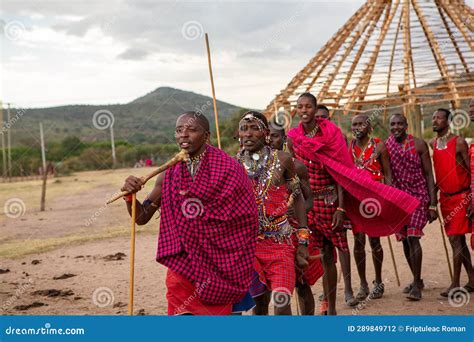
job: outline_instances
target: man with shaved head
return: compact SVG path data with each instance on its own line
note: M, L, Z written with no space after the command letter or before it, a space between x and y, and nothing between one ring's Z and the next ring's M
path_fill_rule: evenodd
M199 112L186 112L177 118L175 136L180 149L188 152L190 160L177 163L165 172L158 175L155 186L143 203L136 201L136 223L140 225L146 224L157 210L161 206L161 216L156 260L168 268L166 279L168 307L168 315L229 315L233 310L233 304L239 303L246 295L252 278L258 223L258 214L251 184L243 168L232 158L222 151L207 144L210 134L208 120ZM131 194L140 191L143 185L139 177L129 176L121 190ZM129 214L132 207L132 195L124 197Z
M411 195L420 201L419 206L411 216L409 224L397 232L397 239L403 242L404 253L413 276L413 282L402 290L410 300L417 301L422 298L421 290L425 287L421 278L422 254L420 239L423 235L423 229L428 222L432 222L437 219L437 198L428 146L424 140L414 137L407 133L408 125L406 118L401 114L393 114L390 118L390 137L386 140L386 145L390 158L390 164L392 172L392 182L393 186Z
M371 122L368 115L364 114L360 114L353 117L351 126L354 137L350 144L349 151L356 167L367 172L374 181L381 182L391 186L392 180L392 176L389 158L384 142L378 138L371 136L372 130ZM384 292L384 285L382 281L382 276L383 250L380 241L380 237L368 237L372 252L372 256L375 272L374 288L370 292L366 276L366 255L365 250L366 236L357 224L353 224L354 242L354 257L359 275L360 279L360 289L356 297L357 300L361 301L365 300L368 295L370 299L376 299L381 298Z
M470 147L470 159L471 181L471 206L468 210L468 214L471 221L471 230L474 231L474 137L473 130L471 130L471 137L472 139ZM474 125L474 97L470 102L469 107L469 111L470 121L471 125ZM474 251L474 232L471 236L471 247Z
M452 134L450 130L451 113L448 109L440 108L432 114L432 123L433 131L437 133L437 137L430 142L433 152L433 160L437 186L440 191L439 201L444 223L445 232L449 239L453 252L453 276L452 281L448 288L439 295L443 297L453 297L459 289L461 269L463 264L468 276L468 283L463 287L469 292L474 292L474 271L472 267L471 256L466 241L466 234L471 232L468 209L471 205L470 195L471 191L470 186L471 181L470 176L468 146L464 138Z

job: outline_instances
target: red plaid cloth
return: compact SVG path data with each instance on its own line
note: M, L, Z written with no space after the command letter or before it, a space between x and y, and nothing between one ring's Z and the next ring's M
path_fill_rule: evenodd
M472 208L474 211L474 141L470 146L470 159L471 179L471 198ZM471 247L474 251L474 218L471 217L471 229L473 233L471 235Z
M469 172L456 161L456 145L458 137L456 136L447 142L447 148L438 150L436 141L433 150L433 161L437 184L441 192L440 197L440 204L442 215L444 219L444 228L448 236L468 234L471 230L471 224L467 215L467 209L471 202L469 195L470 191L469 189L471 181Z
M162 192L162 203L160 229L158 242L157 261L191 281L195 287L202 288L198 296L206 304L233 304L243 298L249 288L253 272L256 239L258 230L258 214L251 183L244 170L238 162L222 151L207 144L206 153L201 162L194 181L183 162L179 163L166 171Z
M292 244L280 243L276 242L272 239L264 239L257 242L255 268L259 275L259 280L271 291L287 293L291 295L294 289L296 276L295 269L295 249Z
M419 204L419 201L406 193L389 186L373 181L366 171L357 169L351 160L345 140L339 128L328 120L318 120L321 134L311 138L306 137L301 123L298 127L290 130L287 135L292 139L295 157L308 165L309 162L322 164L331 177L346 190L345 197L347 215L352 222L362 227L364 233L371 237L391 235L399 230L408 223L411 214Z
M168 315L181 315L185 314L200 315L230 315L232 307L232 304L218 305L208 305L204 303L199 299L198 295L202 287L205 286L205 282L199 289L184 277L179 274L174 272L170 269L168 269L166 277L167 294L166 295L168 303Z
M317 259L313 260L308 260L309 264L307 269L303 271L296 267L296 278L297 284L307 284L311 286L315 284L319 278L320 279L324 274L324 271L321 259ZM320 255L320 248L316 245L314 237L310 237L310 242L308 248L310 256L316 256Z
M298 268L295 263L296 277L296 287L299 284L307 284L311 286L315 284L319 278L323 276L324 270L320 259L316 259L312 260L308 260L309 264L307 269L303 271ZM314 233L311 233L309 240L308 250L309 252L309 256L316 256L320 255L320 247L317 246L316 241L314 237ZM297 248L299 244L296 234L293 234L292 237L293 245ZM297 227L298 225L295 218L292 217L288 219L290 223L293 227Z
M415 141L412 135L408 135L406 142L406 148L397 142L393 136L389 137L386 142L386 146L389 154L392 172L392 180L393 186L413 196L419 200L419 204L414 212L411 216L407 227L399 230L399 239L404 236L403 230L408 229L408 233L411 231L419 235L419 231L424 228L428 221L429 194L427 184L422 166L421 158L417 152L415 146Z

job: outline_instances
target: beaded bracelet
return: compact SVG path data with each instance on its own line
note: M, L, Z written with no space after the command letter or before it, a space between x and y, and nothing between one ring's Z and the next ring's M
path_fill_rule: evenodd
M145 199L147 200L144 200L143 205L147 205L147 206L149 205L153 207L157 207L159 206L149 199Z
M127 202L132 202L133 198L133 195L132 194L128 194L130 195L123 196L123 199Z
M309 244L310 230L306 227L301 227L297 229L297 235L298 243L301 245L309 246L307 245Z

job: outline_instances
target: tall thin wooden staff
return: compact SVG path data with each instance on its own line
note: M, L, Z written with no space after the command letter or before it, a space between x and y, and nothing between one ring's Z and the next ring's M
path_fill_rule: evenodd
M452 269L448 251L446 241L444 230L444 225L442 217L440 214L440 212L437 207L437 210L438 218L440 225L440 229L442 237L444 247L447 261L449 271L450 275L451 281L453 280L453 271Z
M47 176L47 169L45 153L45 146L44 139L43 126L41 122L40 123L40 133L41 147L41 151L43 170L43 175L42 189L40 207L40 211L44 211L45 209L45 198L46 194Z
M208 60L208 64L210 77L212 91L213 101L214 112L216 129L218 148L221 149L220 134L218 119L218 114L216 98L215 91L213 76L210 51L208 35L209 34L205 33L205 39L207 51Z
M132 193L132 206L131 229L131 243L130 248L131 252L130 261L130 272L129 297L128 314L133 316L134 294L134 274L135 252L135 245L136 225L135 220L136 222L136 193Z
M0 123L2 131L1 134L2 151L3 163L3 177L7 179L7 157L5 147L5 128L3 118L3 104L0 100Z
M7 138L8 158L8 170L7 168L9 180L11 181L12 171L11 150L11 127L10 123L11 123L10 103L8 103L7 112L7 121L8 125L7 134Z
M131 237L130 250L131 248L130 257L130 267L129 290L129 297L128 314L133 316L134 292L134 275L135 253L136 220L136 193L133 193L132 196L131 219ZM143 186L149 180L170 167L181 161L186 160L190 157L186 151L182 150L171 159L147 175L140 178ZM121 191L106 202L107 205L115 201L124 196L128 195L128 191Z
M394 254L393 247L391 241L390 236L387 236L387 238L391 255L392 260L395 272L397 283L400 288L401 285L399 276L396 262Z

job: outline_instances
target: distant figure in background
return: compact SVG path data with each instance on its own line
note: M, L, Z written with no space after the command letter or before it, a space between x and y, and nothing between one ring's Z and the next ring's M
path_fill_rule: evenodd
M148 158L147 160L146 158L146 162L145 162L147 167L151 167L152 165L152 160Z

